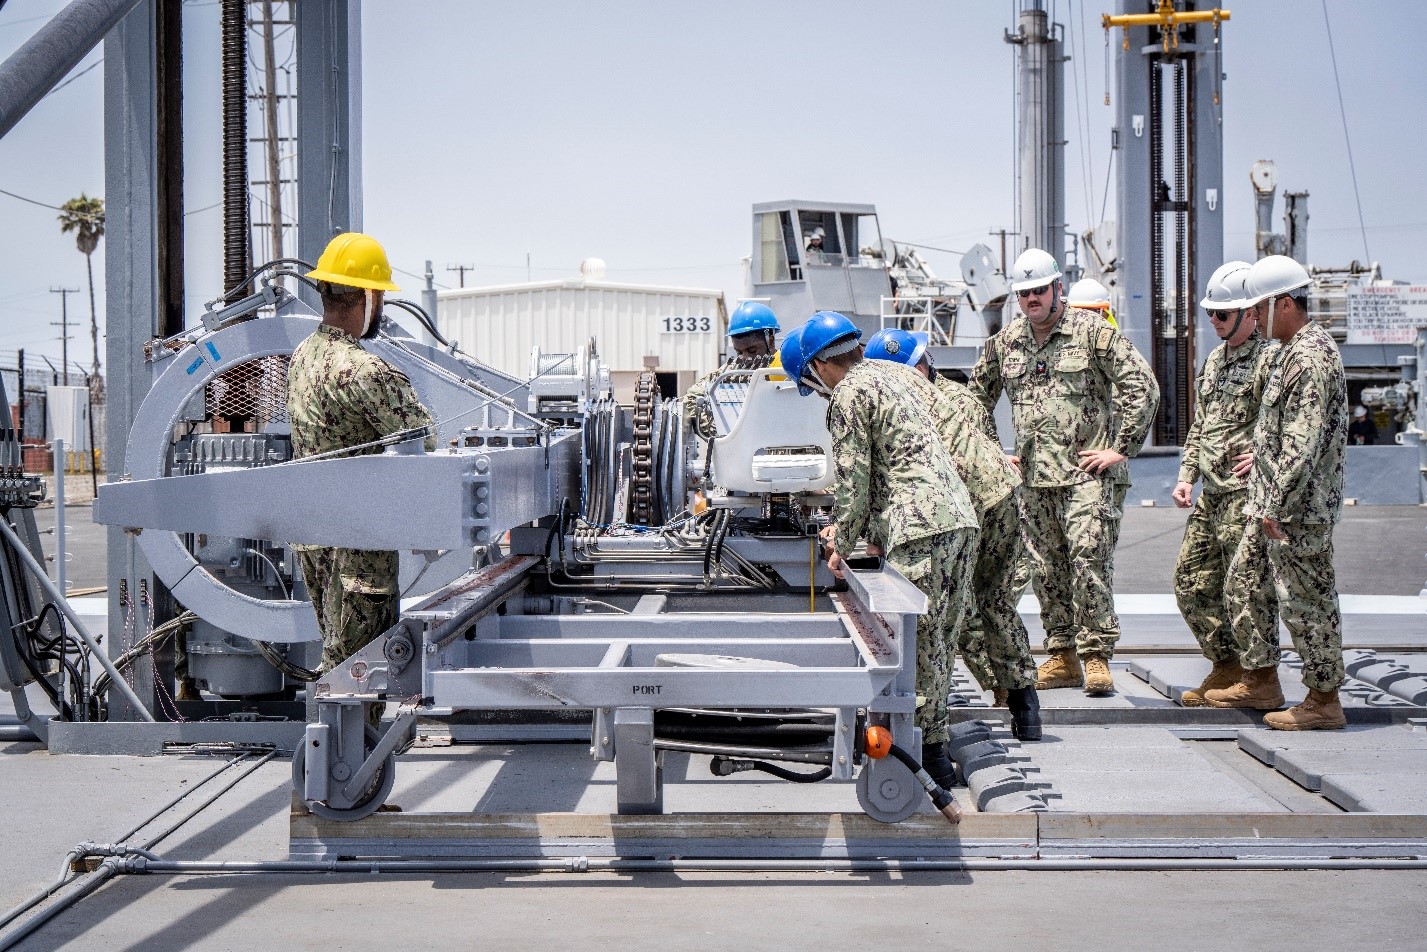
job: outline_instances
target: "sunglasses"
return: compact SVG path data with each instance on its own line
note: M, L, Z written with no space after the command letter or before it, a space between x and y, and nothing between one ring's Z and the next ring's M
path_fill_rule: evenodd
M1048 283L1036 288L1017 290L1017 295L1022 298L1033 296L1038 296L1046 293L1051 290L1052 284Z

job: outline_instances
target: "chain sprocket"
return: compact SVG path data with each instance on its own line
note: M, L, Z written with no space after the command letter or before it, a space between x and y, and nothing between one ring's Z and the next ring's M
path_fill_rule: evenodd
M641 373L636 386L633 421L632 474L629 521L640 526L649 526L655 517L654 454L655 415L660 401L660 392L656 376L652 370Z

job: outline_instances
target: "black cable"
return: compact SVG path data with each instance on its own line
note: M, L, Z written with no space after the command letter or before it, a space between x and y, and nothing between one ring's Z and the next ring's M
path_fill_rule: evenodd
M321 674L302 667L292 662L283 655L270 643L259 641L253 641L263 656L273 667L286 676L298 681L306 683L314 682L320 678Z
M314 266L310 263L298 258L284 257L267 262L255 268L249 275L227 292L219 299L226 303L234 300L244 288L251 287L253 281L265 271L276 267L280 265L293 264L302 266L309 270L313 270ZM304 276L293 273L293 276L300 277Z
M440 333L431 317L423 308L413 302L403 299L386 299L384 303L389 306L394 306L405 310L417 317L422 326L443 346L450 348L450 342Z

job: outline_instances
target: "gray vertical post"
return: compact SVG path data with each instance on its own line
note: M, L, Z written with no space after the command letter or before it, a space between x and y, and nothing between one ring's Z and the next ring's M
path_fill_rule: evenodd
M64 481L66 465L65 453L66 449L64 439L55 439L52 444L55 491L55 532L56 538L55 553L55 580L60 593L67 593L65 561L66 557L66 531L67 531Z
M1308 191L1285 192L1284 221L1288 256L1302 264L1308 263L1307 248L1308 224Z
M1190 288L1196 291L1194 301L1202 294L1209 275L1223 262L1224 200L1222 103L1215 104L1216 91L1222 90L1221 77L1215 74L1223 67L1215 46L1217 36L1211 24L1196 24L1194 45L1195 73L1192 127L1195 131L1192 157L1195 194L1191 195L1194 221L1194 270L1190 277ZM1194 318L1194 339L1195 373L1219 341L1205 313L1196 305L1190 312Z
M425 263L425 287L422 292L422 306L427 312L433 325L439 329L438 306L438 298L434 282L434 275L432 262L428 259ZM428 335L423 329L421 339L425 339ZM430 343L435 344L434 338Z
M1132 27L1123 33L1128 36L1128 51L1120 44L1121 30L1112 34L1111 42L1115 43L1115 123L1113 134L1116 176L1116 214L1119 258L1118 281L1120 298L1117 314L1122 331L1148 360L1151 350L1151 314L1149 249L1151 244L1151 191L1149 109L1149 60L1141 51L1149 41L1147 27ZM1144 5L1135 0L1117 0L1116 14L1142 13Z
M649 708L617 708L614 713L616 781L619 814L659 814L663 811L662 768L660 755L654 746L654 713Z
M297 257L315 263L330 239L337 234L362 229L361 149L360 4L354 0L304 0L293 5L296 28L298 163L298 230ZM298 292L313 308L321 308L314 292L303 284Z
M180 0L142 0L105 38L104 83L106 212L106 357L110 372L106 418L106 454L111 475L125 473L128 434L137 410L149 388L150 376L143 352L145 342L183 328L180 82ZM112 526L107 535L109 632L122 632L126 612L118 597L122 581L132 590L152 574L133 537ZM117 694L110 699L112 720L149 717ZM133 668L137 696L153 698L153 673L145 664ZM117 634L107 641L111 657L125 649Z

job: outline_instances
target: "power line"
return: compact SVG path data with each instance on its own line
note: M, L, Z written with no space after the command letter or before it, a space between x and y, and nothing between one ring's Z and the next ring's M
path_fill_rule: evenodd
M104 62L102 57L87 67L51 89L45 96L52 95L86 74L90 72Z
M1366 229L1348 128L1331 30L1331 25L1325 0L1321 0L1334 75L1348 156L1365 256L1368 262L1371 262L1371 256L1368 246Z

